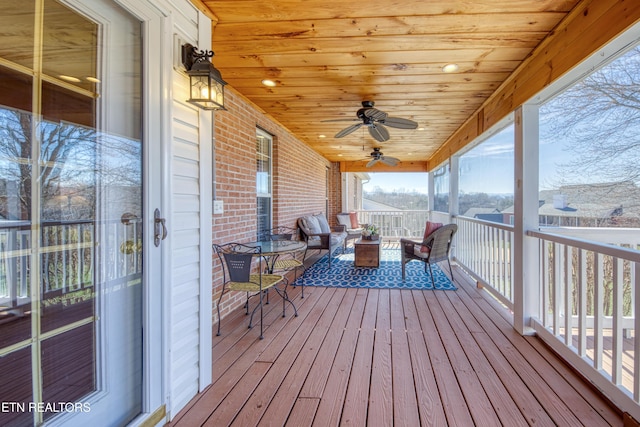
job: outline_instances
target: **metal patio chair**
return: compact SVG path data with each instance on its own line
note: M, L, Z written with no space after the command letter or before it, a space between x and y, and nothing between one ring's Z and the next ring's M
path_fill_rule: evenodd
M246 292L246 301L245 306L247 316L249 312L249 304L251 297L259 296L259 303L252 309L248 328L252 328L254 313L260 308L260 339L263 339L263 298L265 293L283 280L284 276L277 274L269 274L264 272L263 259L260 247L250 246L238 243L230 243L222 245L212 245L223 267L223 288L217 304L218 320L218 337L221 333L220 304L224 294L230 291L239 291ZM255 272L253 263L253 259L257 259L257 272ZM284 299L283 301L283 317L284 315Z

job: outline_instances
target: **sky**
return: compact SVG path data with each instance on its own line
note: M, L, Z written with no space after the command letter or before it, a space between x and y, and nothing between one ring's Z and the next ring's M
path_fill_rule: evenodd
M366 182L363 187L365 192L372 192L376 187L380 187L384 192L402 191L411 192L428 193L428 173L408 173L376 172L368 174L371 176L369 182Z
M513 127L508 128L464 154L460 161L460 177L459 186L461 193L514 194L514 160ZM370 181L364 184L364 190L370 192L379 186L384 192L402 191L428 194L428 173L406 173L376 172L370 174ZM558 163L568 162L571 154L563 150L563 144L557 141L551 143L547 141L541 141L540 149L539 170L540 189L547 189L561 178L558 172Z

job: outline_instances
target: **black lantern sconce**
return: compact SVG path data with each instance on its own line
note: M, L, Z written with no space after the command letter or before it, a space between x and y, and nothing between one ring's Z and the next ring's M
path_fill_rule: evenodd
M224 110L224 87L227 83L222 78L220 73L208 59L214 56L214 51L206 51L200 50L190 44L184 44L182 47L182 62L186 69L190 79L190 96L187 102L191 103L205 110Z

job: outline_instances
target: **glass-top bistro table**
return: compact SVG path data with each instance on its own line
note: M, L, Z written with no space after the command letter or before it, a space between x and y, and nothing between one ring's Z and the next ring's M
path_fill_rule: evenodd
M273 266L280 255L293 253L305 250L307 245L304 241L282 240L267 240L265 241L259 241L246 243L247 246L257 247L261 247L261 254L264 258L266 263L268 273L273 274Z
M277 260L281 255L293 253L305 250L307 245L304 241L288 240L267 240L263 241L257 241L245 243L244 245L252 247L258 247L262 250L258 255L256 252L255 256L262 256L265 262L266 268L266 272L269 274L273 274L275 264ZM285 301L290 303L294 309L296 318L298 316L297 309L294 304L288 296L286 289L288 285L288 281L285 277L285 287L281 290L274 286L275 291L283 298L283 308ZM267 305L269 302L269 295L267 291Z

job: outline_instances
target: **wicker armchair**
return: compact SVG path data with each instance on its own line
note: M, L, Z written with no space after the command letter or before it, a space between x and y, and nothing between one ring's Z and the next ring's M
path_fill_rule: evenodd
M417 242L406 239L401 239L401 253L402 279L405 280L405 267L408 262L413 260L417 260L425 263L425 273L428 266L434 288L435 284L431 268L431 264L447 260L452 280L453 275L449 257L453 237L457 230L457 224L448 224L439 228L430 234L421 242Z

